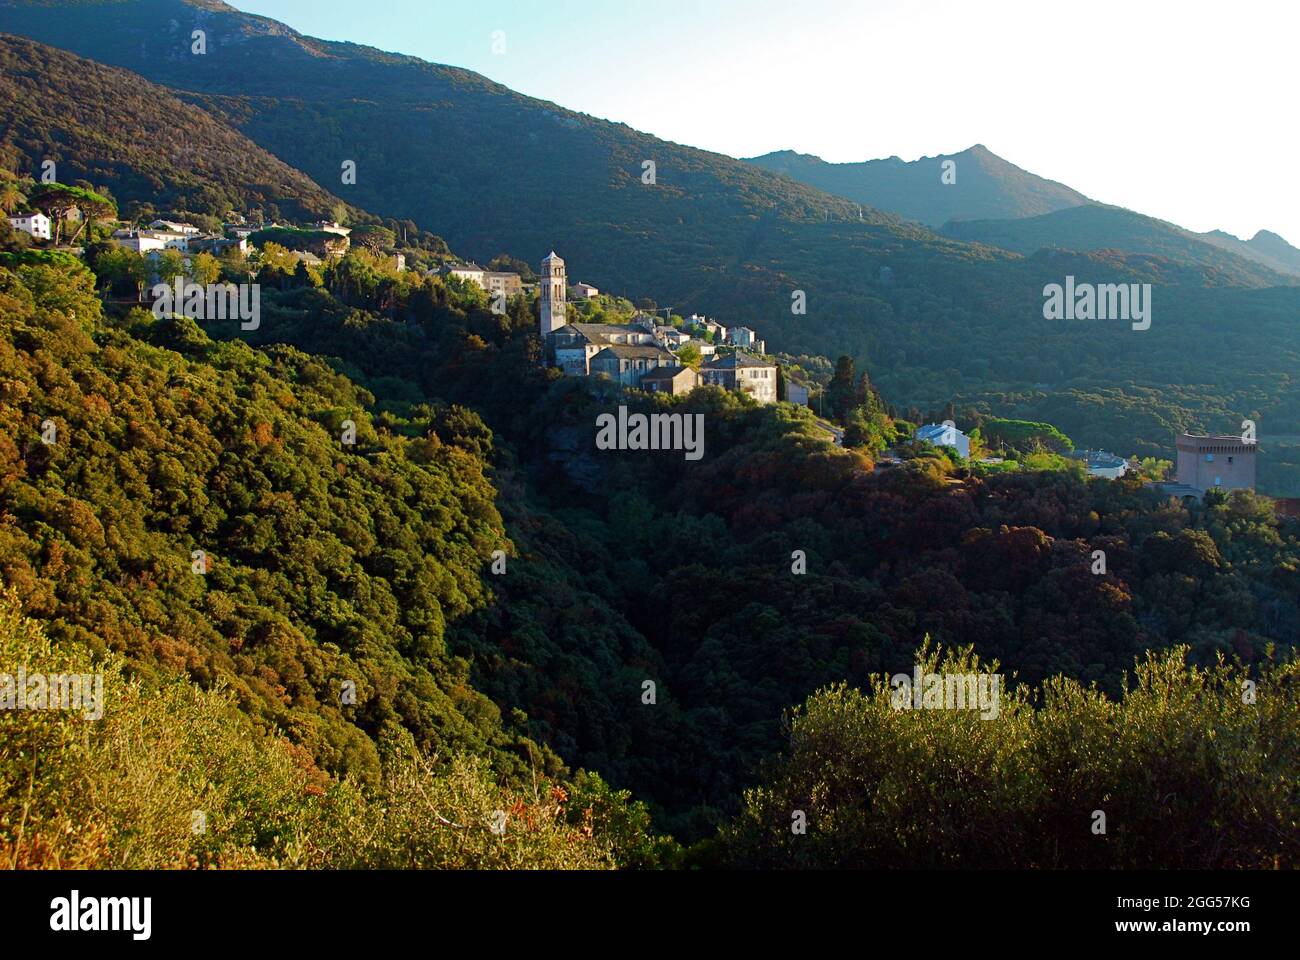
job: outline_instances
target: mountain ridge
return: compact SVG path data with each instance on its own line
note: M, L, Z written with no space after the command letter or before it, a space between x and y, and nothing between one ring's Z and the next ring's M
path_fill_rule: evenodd
M938 228L952 220L1015 218L1040 214L1094 202L1066 185L1034 175L997 155L980 143L960 152L904 161L897 157L846 163L830 163L817 156L782 150L745 160L753 165L784 174L825 191ZM944 183L944 163L952 160L955 182Z
M1032 217L1009 219L950 221L939 232L954 239L987 244L1029 255L1039 250L1055 248L1088 251L1115 249L1137 254L1153 254L1228 272L1258 286L1292 285L1300 281L1300 273L1288 272L1284 264L1270 265L1269 259L1243 244L1217 243L1176 225L1120 207L1101 204L1090 204Z

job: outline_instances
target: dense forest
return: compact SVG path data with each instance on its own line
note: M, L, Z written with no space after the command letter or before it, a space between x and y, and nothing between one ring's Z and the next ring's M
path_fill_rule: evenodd
M1024 695L1062 675L1118 699L1143 651L1185 649L1187 663L1211 668L1221 655L1254 672L1293 655L1300 600L1300 533L1260 499L1238 493L1194 506L1161 499L1135 481L1087 481L1067 469L975 476L943 456L918 456L893 469L874 468L870 449L837 449L800 407L766 406L710 388L679 399L588 388L537 367L534 305L521 297L495 315L481 292L406 272L359 250L317 272L267 273L261 328L167 319L121 305L103 314L95 289L106 281L80 267L31 265L4 274L3 422L9 443L0 503L6 521L0 569L22 607L58 645L121 661L134 682L159 686L179 673L235 703L260 729L301 749L309 773L374 798L394 777L384 744L397 735L441 777L455 757L473 757L484 790L524 790L534 776L599 785L612 863L661 866L682 857L657 832L692 844L688 863L749 862L753 840L727 839L743 797L782 749L785 711L836 682L868 690L878 676L908 670L924 640L999 661ZM596 451L590 423L621 403L704 415L705 460ZM1158 863L1149 837L1123 856ZM1259 768L1253 781L1279 791L1278 770ZM91 263L109 271L116 257L105 247ZM1007 794L1027 818L1035 798ZM356 424L356 445L341 442L347 419ZM494 550L505 553L505 573L491 572ZM1106 552L1106 573L1094 573L1094 550ZM353 682L356 704L340 701L344 681ZM45 420L61 440L42 443ZM1265 826L1242 827L1256 844Z
M828 445L805 410L761 407L710 390L654 403L705 415L708 456L699 464L648 455L600 456L585 425L626 398L592 396L580 384L544 376L532 364L534 319L520 298L503 318L482 309L440 308L437 280L393 303L392 315L360 322L355 311L384 299L379 275L372 290L352 288L353 311L320 309L330 294L311 285L282 294L298 310L272 313L254 340L283 341L334 357L396 410L430 395L480 410L524 481L535 475L534 503L555 519L501 583L505 604L471 620L465 636L494 664L486 687L524 710L576 747L583 762L622 774L640 793L677 811L674 830L700 830L778 737L781 710L826 683L904 669L924 633L945 644L972 643L981 656L1000 659L1032 683L1062 672L1116 694L1141 650L1187 644L1196 663L1211 664L1219 653L1254 660L1272 643L1294 647L1299 551L1294 524L1279 524L1266 501L1241 494L1195 507L1164 502L1136 480L1092 484L1067 471L959 478L947 459L917 459L898 471L872 471L869 455ZM603 639L616 651L643 637L663 658L664 690L681 713L670 730L647 730L637 705L616 692L630 678L609 678ZM675 743L672 753L696 750L700 761L664 771L633 745L638 737L666 735ZM579 687L561 698L534 667L559 656ZM1106 550L1110 570L1100 578L1090 570L1094 548ZM810 572L801 578L790 574L793 550L806 552ZM581 715L592 704L615 722L594 726ZM707 782L690 784L692 768L709 770ZM558 612L545 585L569 599ZM683 598L664 610L662 597Z

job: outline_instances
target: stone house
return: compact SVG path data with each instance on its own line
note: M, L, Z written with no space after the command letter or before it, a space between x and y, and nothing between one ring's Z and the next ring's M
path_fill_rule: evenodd
M644 375L661 367L673 367L678 365L677 357L657 345L611 344L600 350L591 360L589 366L591 375L605 374L615 381L629 387L638 387Z
M701 383L701 376L689 367L682 367L663 366L647 372L641 377L640 386L644 391L679 395L688 393Z
M1240 435L1215 436L1182 433L1176 437L1177 463L1176 481L1202 493L1212 488L1227 490L1242 489L1255 490L1258 443L1246 443Z
M616 345L656 346L654 334L640 326L624 325L573 323L562 326L552 334L556 366L561 368L568 376L586 376L592 372L590 362L604 347Z
M713 360L701 368L700 372L705 384L718 386L731 390L741 390L751 395L759 402L765 404L777 402L776 390L777 372L776 365L738 350L734 354Z

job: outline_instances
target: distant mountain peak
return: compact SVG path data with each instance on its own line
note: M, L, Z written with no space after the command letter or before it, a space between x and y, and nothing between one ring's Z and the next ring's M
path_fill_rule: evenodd
M1063 185L1028 172L992 152L985 144L977 143L958 153L922 157L908 162L896 156L859 162L829 163L820 158L790 150L776 151L747 161L822 190L935 227L954 221L982 219L1011 219L1035 216L1092 203L1087 197ZM952 160L956 165L956 183L944 184L941 179L943 162Z
M1253 243L1262 242L1272 244L1277 243L1284 244L1289 247L1292 245L1277 233L1267 230L1260 229L1248 242Z

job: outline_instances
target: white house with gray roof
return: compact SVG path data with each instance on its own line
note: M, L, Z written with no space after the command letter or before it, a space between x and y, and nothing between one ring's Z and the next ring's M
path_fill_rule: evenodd
M916 431L914 438L919 441L928 441L936 447L949 447L954 449L964 458L970 458L970 441L967 435L950 422L940 424L929 424L919 427Z

